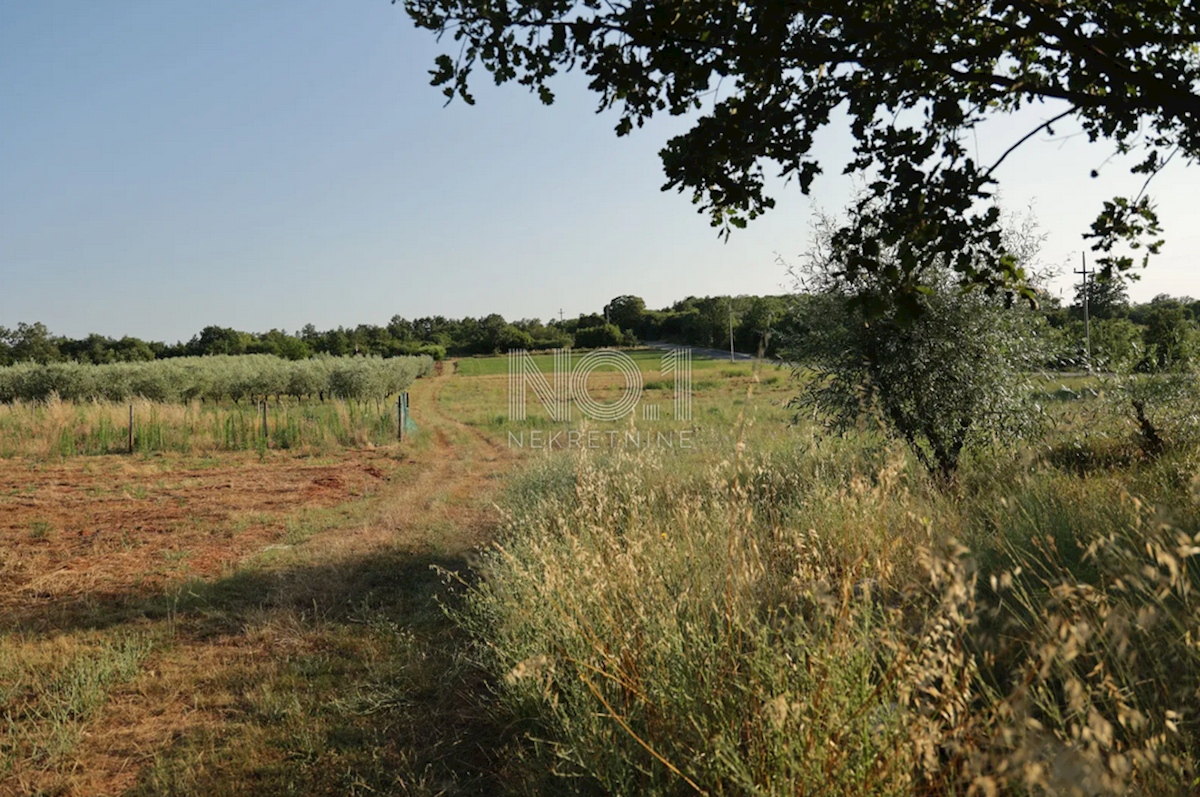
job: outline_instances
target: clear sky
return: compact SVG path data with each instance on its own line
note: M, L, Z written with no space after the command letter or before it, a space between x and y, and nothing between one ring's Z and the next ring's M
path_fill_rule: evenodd
M854 187L835 161L809 198L782 186L777 209L724 244L684 196L663 192L658 148L687 121L667 118L620 140L612 132L616 117L594 114L595 100L576 75L559 81L557 103L548 109L515 84L495 89L481 72L476 106L450 105L427 80L441 46L388 0L295 0L287 4L218 0L188 4L131 0L109 3L0 1L0 326L40 320L56 332L184 340L209 323L255 331L387 322L392 316L502 314L510 319L596 311L612 296L633 292L656 308L688 295L779 293L791 284L775 253L794 259L804 248L814 207L837 211ZM1076 137L1022 148L1002 166L1006 205L1017 210L1032 202L1048 238L1044 259L1077 267L1083 230L1112 192L1136 193L1140 183L1112 163L1097 181L1086 176L1111 154ZM1169 238L1167 248L1130 292L1139 300L1161 292L1200 296L1200 225L1195 209L1200 169L1179 166L1161 175L1153 185ZM1038 110L979 132L979 156L988 162L1052 111ZM822 153L841 158L850 146L844 133L834 130L819 143Z

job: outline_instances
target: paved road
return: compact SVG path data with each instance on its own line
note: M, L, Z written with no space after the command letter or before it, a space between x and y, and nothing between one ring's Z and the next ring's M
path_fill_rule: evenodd
M714 359L730 360L730 351L724 350L690 346L685 346L659 341L645 342L646 346L658 349L667 350L686 348L690 348L693 353ZM734 359L738 361L751 361L755 359L753 355L745 353L735 352Z

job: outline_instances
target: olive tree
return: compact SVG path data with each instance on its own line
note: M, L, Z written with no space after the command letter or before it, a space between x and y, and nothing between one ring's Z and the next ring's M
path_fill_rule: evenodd
M841 429L855 424L864 414L877 414L890 430L904 440L927 470L946 481L953 479L965 450L973 443L997 435L1020 437L1033 430L1037 416L1025 402L1030 393L1026 373L1046 358L1039 328L1045 322L1026 306L980 290L962 288L947 263L934 260L921 269L920 313L912 314L888 287L886 278L867 272L848 273L829 243L837 224L827 217L817 223L813 245L795 272L805 295L781 347L781 357L810 372L793 406L824 417ZM1039 239L1031 222L1006 234L1006 245L1030 272ZM895 253L882 249L880 261L886 265Z

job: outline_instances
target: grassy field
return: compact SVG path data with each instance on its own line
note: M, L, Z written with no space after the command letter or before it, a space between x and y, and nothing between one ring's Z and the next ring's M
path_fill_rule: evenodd
M577 413L571 427L597 432L598 445L529 445L529 432L567 431L534 400L525 422L508 422L506 359L466 359L412 385L412 410L421 432L404 443L351 435L311 446L229 449L207 444L122 455L72 456L31 443L0 465L0 794L156 795L315 794L1013 794L1188 793L1196 781L1200 612L1195 606L1199 456L1185 406L1154 415L1171 446L1152 458L1141 449L1135 423L1107 400L1102 382L1049 380L1037 391L1056 428L1039 446L998 444L968 461L952 490L932 482L905 451L873 425L836 436L786 407L796 388L785 370L696 360L691 420L671 418L674 385L658 374L658 353L637 354L647 388L631 418L601 424ZM641 429L688 431L690 445L630 445L626 432ZM598 370L587 384L595 401L615 401L625 389L619 374ZM78 409L46 407L37 441L53 441L49 417Z
M437 410L441 382L433 377L414 384L412 395L422 433L403 444L332 446L320 455L275 450L76 457L32 455L0 461L0 573L4 609L0 618L0 794L339 794L492 792L491 753L463 745L473 735L503 741L477 700L483 675L470 662L463 634L447 621L436 599L446 591L439 568L466 570L466 559L492 532L491 501L511 456Z
M478 357L464 358L457 361L457 372L464 376L494 376L507 374L509 366L507 357ZM656 349L632 349L624 352L644 373L657 373L662 363L662 357L666 352ZM739 368L748 368L749 364L733 363L723 360L697 356L693 360L693 368L701 370L718 369L724 367ZM529 355L538 368L545 373L550 373L554 366L554 358L552 354L532 354ZM588 350L571 350L572 357L575 362L588 354Z

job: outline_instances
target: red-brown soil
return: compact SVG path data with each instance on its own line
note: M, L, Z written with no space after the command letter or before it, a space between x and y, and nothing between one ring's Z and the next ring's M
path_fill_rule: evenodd
M308 508L331 507L373 494L405 466L381 452L347 450L319 459L297 457L276 451L261 460L257 454L231 454L208 460L179 455L141 459L107 456L48 463L19 460L0 460L0 613L19 605L26 612L39 602L159 590L168 583L189 577L213 577L254 551L283 541L289 517Z

